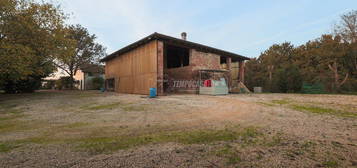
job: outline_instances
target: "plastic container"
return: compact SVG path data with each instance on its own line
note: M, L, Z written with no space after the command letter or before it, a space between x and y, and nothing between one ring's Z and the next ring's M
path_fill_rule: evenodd
M156 90L157 92L156 88L150 88L150 92L149 97L151 98L155 98L156 96Z

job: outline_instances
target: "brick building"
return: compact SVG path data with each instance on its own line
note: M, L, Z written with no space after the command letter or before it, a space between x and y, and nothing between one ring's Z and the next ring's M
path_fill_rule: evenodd
M199 70L225 70L225 76L231 92L234 91L234 87L240 82L244 83L244 61L249 59L249 58L233 53L196 43L191 42L186 40L186 33L182 33L182 39L172 37L157 33L154 33L146 37L115 52L102 59L105 64L106 88L120 93L145 94L149 94L149 88L157 88L157 94L162 95L173 92L184 92L197 93L198 85L192 85L192 82L199 80L198 75ZM188 87L182 87L170 88L173 81L180 81L181 85L183 83Z

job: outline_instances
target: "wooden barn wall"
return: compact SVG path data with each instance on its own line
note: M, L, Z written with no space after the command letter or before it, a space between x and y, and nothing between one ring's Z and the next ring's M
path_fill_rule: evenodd
M149 88L156 87L157 83L157 41L155 40L122 55L111 60L106 62L106 79L115 78L115 91L121 93L145 94L149 94Z

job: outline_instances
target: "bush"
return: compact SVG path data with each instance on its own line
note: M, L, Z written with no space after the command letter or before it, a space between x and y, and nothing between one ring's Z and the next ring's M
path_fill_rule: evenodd
M73 81L72 80L70 77L61 77L60 79L55 82L55 88L60 90L65 89L71 89L72 83L72 82L75 83L77 82Z
M2 86L6 94L7 93L29 93L33 92L41 87L41 78L28 77L27 79L19 80L15 81L11 80L4 80Z
M277 74L277 80L274 82L275 86L275 90L273 90L277 92L290 93L294 93L299 92L301 91L302 83L302 78L300 73L297 67L293 66L290 66L284 69L280 69Z
M96 77L92 79L93 87L93 89L99 90L99 89L103 88L104 84L104 79L101 77Z

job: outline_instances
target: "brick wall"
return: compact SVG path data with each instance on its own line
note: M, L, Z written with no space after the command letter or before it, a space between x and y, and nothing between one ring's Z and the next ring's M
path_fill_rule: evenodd
M220 56L215 54L202 52L192 49L190 51L190 59L189 66L168 69L164 69L165 79L169 81L167 82L170 88L169 92L176 92L191 93L195 93L199 92L197 87L192 87L192 83L199 80L198 70L201 69L221 69L220 60ZM186 81L187 87L180 88L174 87L172 87L173 81L172 83L173 79L175 81Z

